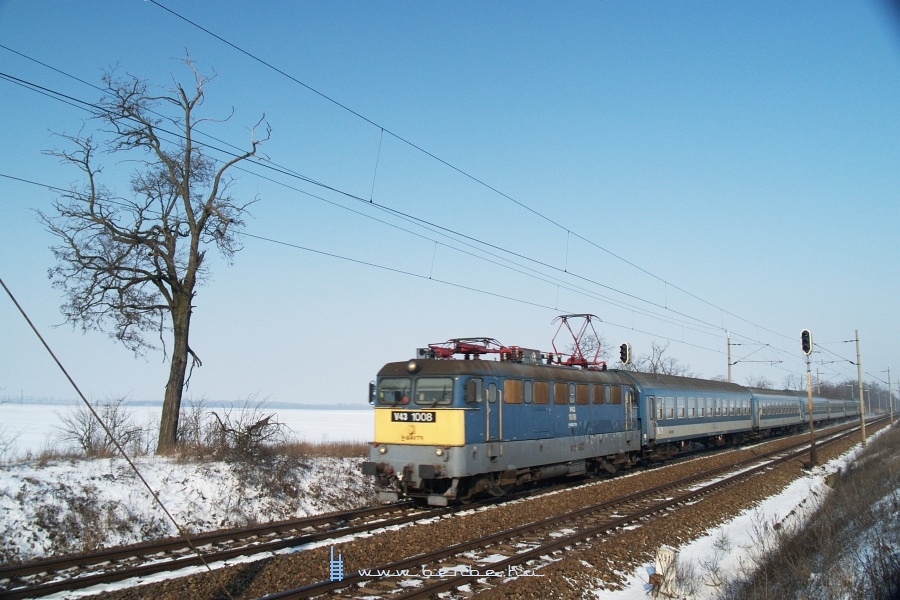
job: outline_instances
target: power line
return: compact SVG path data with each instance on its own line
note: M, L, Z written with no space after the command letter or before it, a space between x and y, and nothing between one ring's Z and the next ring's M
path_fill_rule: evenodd
M442 244L459 252L471 255L519 273L548 283L560 285L566 289L633 312L668 323L685 327L685 323L633 305L605 296L599 296L580 286L574 287L553 276L500 257L492 251L501 252L549 270L561 273L589 284L597 286L631 299L697 323L700 327L709 328L710 332L695 327L687 326L691 330L708 335L715 335L711 331L722 331L723 327L673 309L667 306L618 289L585 276L557 267L553 265L501 247L400 211L368 200L306 176L268 160L264 161L255 157L250 163L257 167L262 166L277 173L304 181L366 205L412 223L420 227L451 239L455 236L456 240L487 254L516 266L516 268L501 264L453 246ZM35 91L97 115L109 112L103 106L83 101L73 97L7 74L0 74L2 78L31 90ZM246 169L240 169L250 174L294 189L317 199L328 202L392 227L397 226L323 198ZM0 44L3 48L29 59L45 67L68 76L95 89L100 89L60 70L10 49ZM208 144L201 144L207 148L234 157L233 152ZM665 339L689 345L695 345L678 339L641 331L650 335L656 335ZM754 324L710 303L706 304L752 325ZM580 239L603 251L609 251L581 236L574 234ZM182 134L159 128L160 132L176 137L183 138ZM618 256L614 255L631 266L651 276L652 274ZM684 293L689 294L677 286L657 277L661 281ZM430 239L403 228L398 228L408 233ZM615 325L634 331L640 331L624 325ZM731 332L739 337L753 339L736 332ZM760 328L776 335L777 333L765 328ZM226 145L234 147L229 143L216 140ZM525 269L532 274L525 273L519 269ZM44 186L53 189L61 189L51 186ZM704 348L712 351L721 353L721 351ZM204 134L213 139L218 138ZM102 91L110 93L107 89ZM170 121L167 117L160 115ZM695 296L699 300L703 300Z
M392 215L444 236L454 236L467 245L478 245L510 255L547 269L561 273L662 310L695 322L717 332L721 327L652 301L567 270L485 241L372 201L298 173L271 161L252 157L250 163L299 180L312 184ZM43 90L50 98L64 98L72 101L67 103L97 115L108 113L108 109L100 105L84 101L16 77L1 73L0 76L26 88ZM610 303L616 306L636 311L640 314L666 322L683 325L681 321L668 319L663 316L605 296L601 297L592 294L583 288L578 288L585 294ZM231 157L238 156L233 152L205 143L197 143L203 146ZM282 185L287 185L244 168L236 167L240 170ZM157 131L183 139L183 134L158 127ZM382 223L386 222L357 211L352 211ZM298 190L320 200L336 204L321 197ZM516 265L536 273L540 272L522 265ZM694 328L690 328L697 332L709 334L709 332ZM501 258L492 252L486 252L492 256ZM34 62L48 66L38 60ZM542 279L549 276L541 274ZM72 75L75 80L82 81ZM563 281L553 278L557 282Z
M678 286L673 284L615 253L578 234L544 214L526 205L475 176L443 159L395 132L345 105L334 98L322 92L260 57L217 34L161 3L157 0L148 0L154 5L216 39L244 55L333 104L386 133L440 163L553 225L577 237L583 241L653 278L693 298L746 323L773 334L788 337L739 316Z

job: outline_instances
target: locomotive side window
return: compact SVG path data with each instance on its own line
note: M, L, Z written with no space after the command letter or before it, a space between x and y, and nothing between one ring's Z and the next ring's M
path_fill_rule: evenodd
M563 405L568 403L568 384L559 382L555 382L553 387L554 403L558 405Z
M492 383L488 385L486 392L486 396L489 403L494 403L497 401L498 391L496 384Z
M543 381L534 381L534 404L549 404L550 390L549 382Z
M617 385L613 385L609 387L610 395L610 402L613 404L622 404L621 387Z
M451 404L453 397L453 378L431 378L423 377L416 380L415 395L416 404L428 406L442 405Z
M583 405L589 404L590 400L590 388L589 384L576 384L576 404Z
M388 405L408 404L412 391L412 383L410 378L382 378L378 383L378 390L377 395L379 404Z
M608 399L606 391L607 386L596 384L593 387L593 404L599 404L608 403Z
M465 390L465 399L466 403L479 403L483 401L482 390L483 384L482 379L473 378L468 380Z
M525 403L533 403L533 382L529 380L525 380L523 384L523 398Z
M523 381L516 379L506 379L504 382L504 402L508 404L521 404L523 401Z

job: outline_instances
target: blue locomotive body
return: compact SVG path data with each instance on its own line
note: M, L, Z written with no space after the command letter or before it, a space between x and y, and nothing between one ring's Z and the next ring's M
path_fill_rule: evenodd
M619 370L604 370L549 364L538 351L501 352L499 360L485 360L479 355L463 360L427 354L407 362L390 363L381 369L370 393L375 415L375 437L362 472L375 477L380 496L387 501L409 496L426 498L429 504L442 505L483 492L499 495L516 486L546 478L595 472L614 472L642 461L660 460L677 453L692 443L723 444L764 437L774 432L800 431L808 422L806 393L754 389L730 383ZM859 416L853 403L817 398L813 400L815 421L824 422Z

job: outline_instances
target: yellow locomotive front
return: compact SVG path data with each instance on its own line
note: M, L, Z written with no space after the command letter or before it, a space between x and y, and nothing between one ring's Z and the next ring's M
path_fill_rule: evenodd
M442 505L456 497L459 478L465 476L464 451L466 440L466 415L478 409L474 404L465 402L462 380L463 376L457 361L430 360L426 359L387 364L379 373L370 393L370 402L374 407L374 440L370 447L369 460L362 465L364 474L375 476L379 497L384 501L395 501L402 496L427 498L429 504Z

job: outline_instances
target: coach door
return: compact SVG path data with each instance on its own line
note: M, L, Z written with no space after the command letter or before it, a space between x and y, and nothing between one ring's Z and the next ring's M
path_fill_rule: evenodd
M652 396L646 396L646 404L647 414L642 417L646 419L647 427L647 431L646 433L650 440L654 440L656 437L657 423L657 402L662 400Z
M635 430L635 423L639 420L636 414L637 408L634 401L635 393L634 388L628 387L623 387L624 417L624 427L626 434L626 442L630 444L634 440Z

